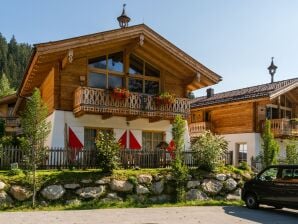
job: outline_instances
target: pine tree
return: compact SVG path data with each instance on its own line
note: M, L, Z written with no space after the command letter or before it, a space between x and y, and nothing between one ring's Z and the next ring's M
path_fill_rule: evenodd
M37 89L35 89L31 98L27 100L24 112L22 113L21 120L21 124L26 142L21 146L24 151L24 161L26 164L29 171L32 171L28 174L32 174L32 179L31 184L33 189L32 206L35 207L35 203L37 188L36 184L37 184L36 170L38 166L42 164L46 156L46 148L44 145L46 139L50 132L50 122L46 122L47 112L47 107L43 102L41 98L40 91Z
M3 73L0 79L0 98L4 96L5 96L15 93L14 89L10 87L10 83L5 74Z

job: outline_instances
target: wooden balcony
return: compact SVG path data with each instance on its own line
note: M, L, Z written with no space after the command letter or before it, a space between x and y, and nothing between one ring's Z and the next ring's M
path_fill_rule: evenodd
M280 119L271 119L271 129L275 137L298 137L298 121L294 119L289 119L284 118Z
M169 105L165 105L159 106L155 104L154 96L146 94L135 93L131 93L129 97L125 99L115 99L112 95L108 90L94 88L84 87L80 87L75 90L74 96L74 104L73 111L76 117L82 115L86 113L105 114L113 116L121 116L139 118L137 117L146 118L153 118L153 120L165 119L172 120L176 115L180 115L186 120L190 114L190 100L186 98L176 98L174 103Z
M205 131L210 130L211 130L211 123L209 122L198 122L194 123L190 123L189 126L189 134L191 138L196 137L197 137Z
M5 122L5 126L8 127L19 127L20 125L20 119L16 117L2 117L1 120L2 118Z

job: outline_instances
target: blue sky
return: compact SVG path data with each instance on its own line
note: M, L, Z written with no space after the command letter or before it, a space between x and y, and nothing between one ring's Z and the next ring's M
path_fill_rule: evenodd
M293 0L177 0L71 0L5 0L1 2L0 25L0 32L9 40L14 33L18 42L36 43L50 41L118 28L116 17L120 15L123 3L127 3L127 13L132 19L130 25L144 23L190 55L223 77L223 81L214 86L215 92L220 92L270 82L270 76L267 69L270 63L270 57L275 56L275 63L278 67L274 80L280 80L298 77L298 1ZM205 90L196 91L196 95L205 94Z

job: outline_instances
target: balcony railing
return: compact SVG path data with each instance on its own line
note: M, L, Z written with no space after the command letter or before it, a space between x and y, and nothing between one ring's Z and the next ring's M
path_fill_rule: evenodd
M181 115L185 119L189 116L190 112L190 103L189 99L185 98L176 98L174 104L164 105L156 105L155 103L154 96L146 94L135 93L131 93L129 97L125 99L115 99L112 95L108 90L94 88L84 87L80 87L75 90L74 96L74 107L73 111L76 116L80 116L85 113L109 114L119 116L133 116L149 118L172 119L177 115Z
M20 125L20 119L16 117L4 117L0 119L3 119L5 122L5 126L8 127L19 127Z
M273 133L275 137L298 137L298 123L297 119L290 119L283 118L279 119L270 119L271 123L271 130ZM264 128L264 122L262 122L262 131Z
M211 123L209 122L198 122L194 123L190 123L189 126L189 133L191 138L193 137L197 137L205 131L210 130L211 130Z

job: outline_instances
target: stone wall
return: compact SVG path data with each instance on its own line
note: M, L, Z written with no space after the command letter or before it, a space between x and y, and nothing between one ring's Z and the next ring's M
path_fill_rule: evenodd
M104 177L98 180L90 179L81 179L80 181L61 184L60 182L50 185L46 185L41 188L37 195L38 204L46 206L52 202L55 202L67 205L72 204L79 205L82 201L93 200L97 200L104 203L109 202L132 200L142 203L161 203L170 202L175 200L175 181L170 173L162 175L151 175L146 173L135 176L131 176L126 180L122 180L109 177ZM249 174L242 176L238 174L220 174L206 173L203 175L197 175L189 176L189 180L185 184L186 196L186 200L206 200L210 199L227 200L239 200L244 179L250 178ZM14 206L30 200L32 196L32 192L28 187L15 184L6 183L0 180L0 207Z

